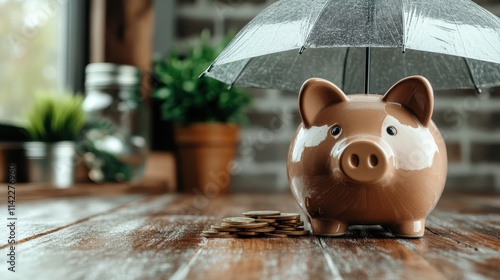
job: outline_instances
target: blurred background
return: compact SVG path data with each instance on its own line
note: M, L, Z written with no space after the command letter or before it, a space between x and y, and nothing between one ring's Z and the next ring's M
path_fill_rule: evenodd
M89 63L105 62L135 66L142 77L130 82L137 84L141 103L145 104L146 118L140 117L136 120L147 132L142 132L150 150L159 152L154 155L160 170L168 156L158 156L170 152L176 153L172 122L162 118L162 94L168 94L157 90L166 83L158 71L157 62L166 60L174 49L179 57L187 54L193 45L199 45L201 33L206 32L210 42L223 42L239 30L255 16L274 1L270 0L170 0L166 1L88 0L75 1L55 0L0 0L0 123L7 125L22 126L27 111L35 101L34 94L38 91L56 91L67 90L68 94L89 92L89 84L85 85L85 80L91 80L84 70ZM500 191L500 88L486 89L478 96L474 90L436 92L436 105L433 118L446 140L449 160L447 189L474 191ZM287 191L286 160L288 147L300 119L297 109L297 93L257 89L245 89L251 99L251 106L244 110L248 122L243 126L232 170L231 190L246 192L276 192ZM27 140L16 138L15 133L2 127L3 156L7 157L12 146L5 144ZM88 147L81 156L87 154L84 175L92 171L99 155L90 153ZM475 0L496 15L500 15L500 3L496 0ZM105 177L94 172L93 182ZM94 69L94 73L106 70Z

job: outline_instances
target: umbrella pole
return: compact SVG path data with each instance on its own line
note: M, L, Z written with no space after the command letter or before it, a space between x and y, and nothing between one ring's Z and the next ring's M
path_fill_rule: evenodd
M368 94L370 90L370 74L371 56L371 48L366 46L365 68L365 94Z

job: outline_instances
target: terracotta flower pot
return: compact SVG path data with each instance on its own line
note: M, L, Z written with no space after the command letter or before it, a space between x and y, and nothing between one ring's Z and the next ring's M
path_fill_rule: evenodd
M183 126L175 126L175 138L178 150L178 165L180 177L178 180L184 192L193 193L202 193L208 196L215 196L219 194L225 194L229 192L230 179L231 175L231 163L234 157L239 137L239 127L233 124L215 123L199 123Z

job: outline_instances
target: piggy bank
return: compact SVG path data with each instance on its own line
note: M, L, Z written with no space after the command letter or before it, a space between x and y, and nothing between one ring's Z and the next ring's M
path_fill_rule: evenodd
M302 120L291 143L288 155L287 170L289 183L293 194L302 209L307 213L314 235L338 236L345 233L349 225L380 225L391 231L393 235L403 237L420 237L424 235L426 218L436 205L443 191L447 170L447 158L445 144L439 131L431 119L434 102L432 88L428 80L420 76L411 76L399 81L382 96L373 94L346 95L338 87L326 80L313 78L304 82L299 95L299 112Z

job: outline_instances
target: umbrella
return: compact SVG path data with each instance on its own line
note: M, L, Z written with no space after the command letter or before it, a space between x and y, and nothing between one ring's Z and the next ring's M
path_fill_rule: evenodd
M461 89L500 86L500 19L470 0L309 0L288 0L274 3L258 15L243 28L202 75L211 77L231 85L298 91L303 82L311 77L319 77L332 81L348 93L358 93L364 91L384 92L395 82L409 75L422 75L428 78L435 89Z

